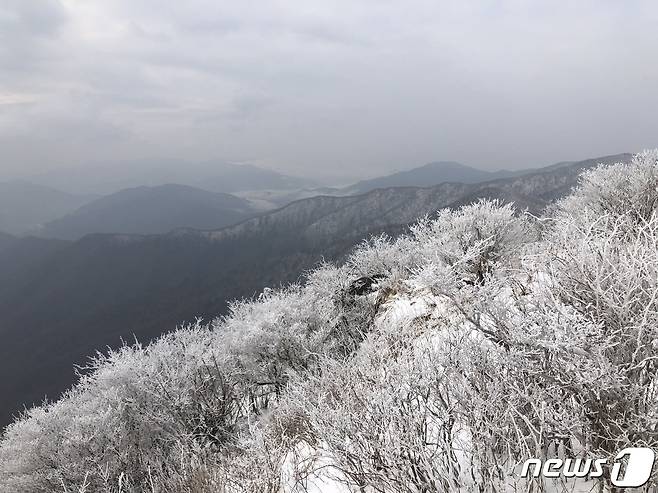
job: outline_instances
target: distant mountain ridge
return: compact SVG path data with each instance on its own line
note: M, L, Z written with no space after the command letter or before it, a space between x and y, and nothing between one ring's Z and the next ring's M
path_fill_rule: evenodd
M293 281L322 260L338 259L355 244L372 234L385 233L396 235L420 217L446 207L455 207L484 197L516 202L518 207L537 212L575 186L580 171L599 162L626 161L631 155L616 155L543 170L521 176L492 180L482 183L445 183L428 188L408 187L377 189L362 195L342 197L320 196L297 201L282 208L215 231L181 229L162 235L91 235L72 243L47 243L44 254L13 272L10 282L0 275L0 374L17 376L11 379L0 380L0 425L25 404L40 401L46 393L53 398L73 381L73 364L82 364L87 356L108 345L116 346L121 339L145 341L197 316L208 318L226 313L227 303L234 298L255 296L265 287Z
M379 188L404 187L408 186L425 188L445 183L454 183L473 184L543 172L555 170L559 168L577 165L583 167L585 162L589 166L594 159L580 161L565 161L538 168L528 168L517 170L504 169L493 171L488 171L476 168L452 161L438 161L429 163L422 166L384 176L361 181L340 190L346 194L352 195L365 193ZM597 158L603 162L608 162L612 159L627 159L630 154L625 153Z
M494 173L478 169L453 161L437 161L412 169L394 173L390 175L361 181L347 188L349 192L354 194L363 193L380 188L412 186L428 187L445 182L472 183L484 181L497 177Z
M281 208L245 221L234 226L213 232L189 232L215 239L221 239L267 232L298 230L303 227L307 238L322 241L334 235L339 236L381 227L410 223L422 215L431 213L443 207L454 207L482 198L496 198L504 202L514 202L519 209L526 209L537 214L550 203L568 193L576 184L578 175L584 170L600 163L605 164L630 161L632 154L625 153L576 162L556 167L551 166L531 173L477 183L462 183L446 182L430 187L399 187L379 188L360 195L344 196L319 196L299 200Z
M278 208L294 201L323 195L341 197L353 195L360 195L381 188L406 187L430 187L444 182L465 183L474 183L481 182L504 176L512 176L515 172L505 171L489 172L471 167L452 161L437 161L415 168L387 175L364 180L345 187L322 187L310 189L295 190L286 192L276 191L257 191L241 195L266 204L270 205L270 208Z
M218 229L245 219L255 214L248 201L229 194L213 192L183 185L169 184L155 187L139 187L123 190L96 200L63 217L50 222L37 231L40 236L65 239L77 239L87 234L94 233L160 234L182 227L189 227L199 229Z

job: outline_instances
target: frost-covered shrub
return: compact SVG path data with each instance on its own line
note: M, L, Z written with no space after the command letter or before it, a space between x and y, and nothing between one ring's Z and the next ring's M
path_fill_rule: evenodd
M571 395L598 378L596 361L600 356L596 338L598 327L564 305L561 312L530 299L500 298L510 285L496 281L487 282L475 307L470 298L440 297L420 310L400 313L379 321L352 359L345 362L333 360L323 362L321 374L297 376L286 397L310 426L303 438L315 448L318 475L329 470L337 480L354 489L370 487L377 491L407 492L426 491L453 491L464 487L500 489L511 478L514 466L528 457L543 456L551 446L568 436L581 441L589 430L581 418L581 408L573 404ZM574 386L564 388L571 377ZM615 383L610 378L600 385Z
M419 254L417 242L405 234L394 240L385 235L380 235L367 240L357 247L347 260L345 265L357 276L367 276L380 275L386 278L403 279L423 261Z
M498 265L509 267L518 261L520 252L523 246L537 238L537 233L527 216L518 214L512 205L502 205L495 201L484 200L475 204L463 207L455 211L442 209L435 220L424 219L412 228L413 237L419 243L418 247L425 264L451 266L460 276L464 282L482 284L485 278Z
M354 350L363 337L371 318L370 313L374 302L365 298L345 300L350 277L340 282L335 274L345 271L325 266L310 276L306 287L294 286L262 295L258 303L247 300L232 303L229 317L214 322L216 337L215 344L222 347L228 364L233 370L235 376L247 389L263 402L258 406L267 407L267 399L279 396L286 385L290 372L315 371L320 356L342 357Z
M271 395L279 395L286 383L289 371L306 369L315 364L317 353L327 335L327 328L331 319L332 304L330 300L313 297L309 290L305 290L296 285L286 289L269 293L261 297L260 302L256 303L246 300L233 302L229 316L214 323L217 336L217 344L222 346L228 364L234 369L235 377L254 393L254 399L267 400ZM258 406L267 407L267 402L262 402Z
M9 478L24 477L34 491L58 491L65 487L113 491L121 478L124 485L146 484L149 476L166 475L176 470L182 443L188 450L230 447L232 435L239 426L241 396L236 396L228 374L219 365L207 338L208 328L198 324L164 337L146 348L136 345L98 356L75 388L56 403L31 410L24 419L10 426L0 448L0 471Z
M646 217L611 213L600 216L592 225L582 225L566 216L557 219L546 253L546 268L553 280L550 286L554 295L594 322L600 324L607 340L599 370L603 375L614 375L618 381L612 386L595 381L577 396L585 408L591 425L595 446L608 453L643 442L653 446L658 445L654 432L658 418L655 388L658 381L658 367L655 356L658 345L658 215L645 210ZM601 169L590 176L596 180L600 178L597 173L608 174L608 169Z
M601 165L591 170L586 171L581 175L579 187L569 196L559 202L556 208L557 214L564 220L575 223L580 229L591 228L597 230L606 226L620 228L623 232L632 234L636 227L651 219L658 206L658 149L641 152L634 156L630 163L620 163L612 165ZM601 222L602 216L608 219Z
M301 407L311 427L318 464L331 463L331 473L352 488L376 487L379 491L413 491L420 486L435 491L439 484L456 484L450 474L452 462L443 455L452 449L444 442L451 434L451 421L448 410L437 396L445 392L446 383L430 361L412 357L406 352L391 360L389 351L377 344L365 343L357 358L343 365L335 361L327 361L321 376L310 378L292 388L290 398Z

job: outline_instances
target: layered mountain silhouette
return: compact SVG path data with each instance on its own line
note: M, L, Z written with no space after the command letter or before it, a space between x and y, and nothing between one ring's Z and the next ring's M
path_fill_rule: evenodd
M253 199L258 199L273 205L282 206L293 201L320 195L339 196L357 195L366 193L377 189L399 187L429 187L444 183L474 184L535 173L540 170L548 171L576 164L575 161L561 162L539 169L535 168L518 170L509 170L487 171L472 167L453 161L437 161L404 171L360 181L352 185L340 188L330 187L282 191L256 191L246 195Z
M377 177L361 181L347 187L329 187L309 188L294 190L270 190L252 191L243 195L273 208L283 206L293 201L322 195L335 196L346 196L363 194L379 188L404 187L427 187L447 182L468 184L482 182L502 177L524 174L524 172L499 171L495 172L490 172L467 166L460 163L449 161L440 161L389 175Z
M30 183L17 181L15 182L0 182L0 230L7 233L19 235L35 230L45 223L69 213L96 198L96 196L67 193L47 187Z
M158 234L165 233L177 228L186 227L201 229L218 229L240 221L254 215L252 207L248 201L226 193L210 192L189 186L169 184L155 187L138 187L124 190L98 199L63 217L47 223L38 232L40 236L65 239L78 239L87 234L100 233Z
M590 160L578 161L566 161L557 163L538 169L534 168L518 170L509 170L487 171L468 166L454 161L444 161L432 162L422 166L384 176L362 181L340 190L345 193L352 195L368 192L379 188L402 187L428 187L444 183L458 183L469 184L485 182L505 178L511 178L535 173L539 171L546 172L572 166L578 167L591 166L593 162L603 161L607 162L611 159L627 159L628 154L619 154Z
M226 313L229 300L254 296L266 287L294 281L319 262L338 258L369 235L384 232L395 236L421 216L432 214L443 207L454 207L482 198L495 198L537 212L573 188L581 171L599 162L629 161L631 155L618 155L543 169L529 174L477 183L446 183L426 188L410 187L380 188L361 195L341 197L320 196L294 202L282 208L215 231L181 229L158 235L102 234L90 235L74 242L43 240L28 261L14 262L10 277L0 275L0 374L13 376L0 380L0 423L4 424L25 405L41 401L45 395L54 398L74 381L73 364L83 364L89 355L106 346L117 346L121 341L148 340L198 316L208 318ZM12 264L12 255L17 256L33 239L13 241L14 246L0 255L0 266Z

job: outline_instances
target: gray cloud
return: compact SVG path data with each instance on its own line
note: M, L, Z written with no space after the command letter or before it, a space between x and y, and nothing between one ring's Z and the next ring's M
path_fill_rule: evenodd
M657 146L658 66L653 62L658 56L658 5L652 1L585 0L577 2L483 0L478 2L414 0L336 0L320 2L265 0L261 2L125 0L89 2L81 0L12 0L0 6L0 144L5 152L0 165L0 179L78 164L89 166L114 160L163 159L252 161L287 172L310 175L373 175L438 159L451 159L485 167L522 167Z

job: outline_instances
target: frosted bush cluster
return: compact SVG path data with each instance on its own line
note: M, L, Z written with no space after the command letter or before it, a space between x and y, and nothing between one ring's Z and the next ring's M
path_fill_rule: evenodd
M304 284L265 292L256 300L235 301L227 317L185 326L145 347L137 344L96 356L75 386L58 401L33 408L7 428L0 442L0 492L254 492L357 491L362 492L545 491L548 480L519 478L519 467L527 458L560 455L608 459L627 446L658 446L658 216L658 151L638 154L631 163L600 167L585 173L578 188L553 208L549 217L537 220L507 205L484 201L422 220L397 240L379 236L362 243L341 266L326 264L309 273Z

